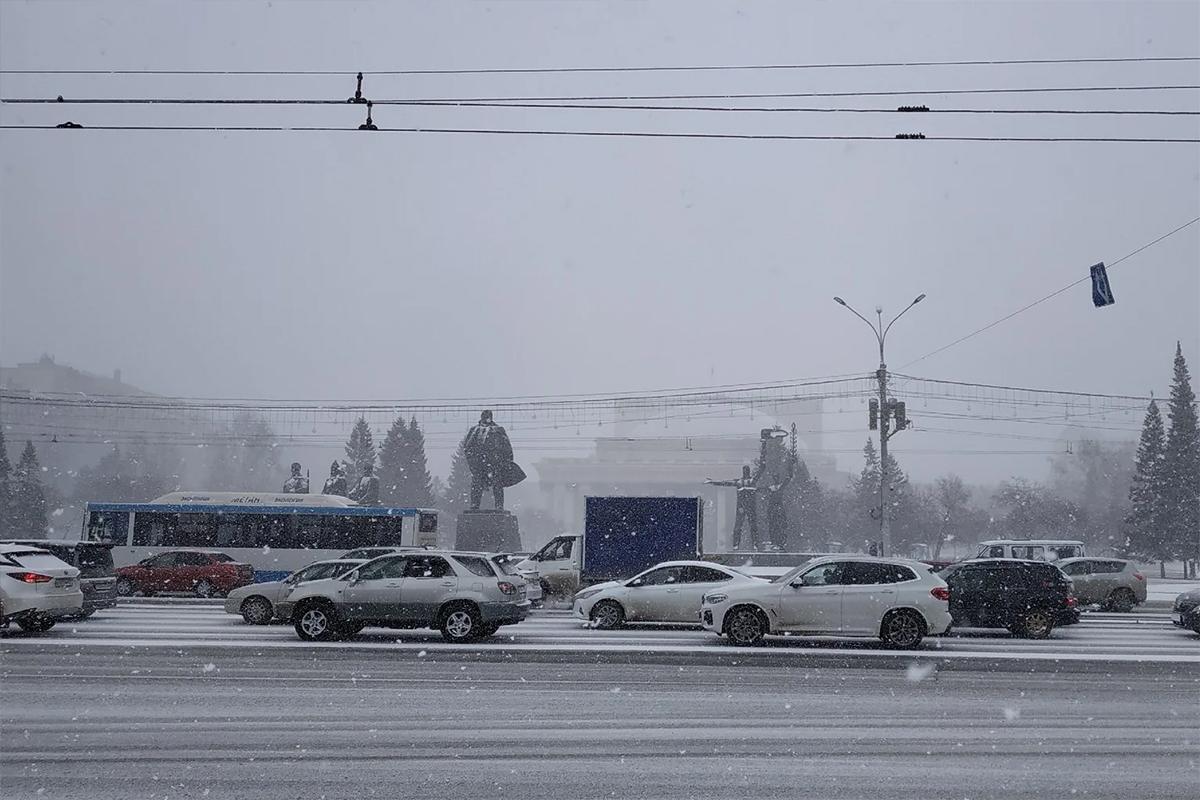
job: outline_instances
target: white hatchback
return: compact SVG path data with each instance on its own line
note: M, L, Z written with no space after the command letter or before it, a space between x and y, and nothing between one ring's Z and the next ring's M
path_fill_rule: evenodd
M764 586L766 581L746 575L726 566L703 561L673 561L659 564L625 581L606 582L583 589L574 596L573 610L576 618L590 621L594 627L602 629L616 628L626 622L662 622L699 624L700 603L704 595L731 586L745 584Z
M79 577L80 571L47 551L26 545L0 544L0 627L6 627L11 622L15 622L25 631L38 632L48 630L62 617L79 615L82 611L83 597Z
M894 647L906 649L917 647L925 635L940 635L949 630L952 620L949 611L950 589L928 566L916 561L858 556L833 556L814 559L769 583L742 584L706 593L700 610L703 628L727 636L732 644L744 646L757 644L768 634L803 634L825 636L877 638Z

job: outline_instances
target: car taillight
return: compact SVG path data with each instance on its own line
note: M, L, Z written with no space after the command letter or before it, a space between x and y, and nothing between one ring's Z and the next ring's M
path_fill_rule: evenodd
M17 572L15 573L7 573L10 577L27 584L36 584L49 582L53 579L49 576L32 572Z
M1073 596L1068 596L1066 600L1067 607L1073 608L1077 606L1077 599Z
M930 594L935 598L942 601L949 601L950 597L950 592L949 588L942 586L931 588Z
M1134 578L1140 581L1145 581L1145 576L1141 573L1137 571L1132 573Z
M512 583L505 581L501 581L497 583L499 591L506 595L515 595L517 592L517 587Z

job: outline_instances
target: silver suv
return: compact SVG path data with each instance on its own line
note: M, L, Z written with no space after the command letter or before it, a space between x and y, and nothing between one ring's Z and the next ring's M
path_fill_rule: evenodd
M428 550L381 556L339 577L298 584L277 608L278 615L291 619L300 638L310 642L352 637L367 626L399 628L436 628L448 642L465 642L494 634L500 626L518 623L526 617L529 606L523 579L502 573L487 554Z
M1145 575L1137 570L1134 562L1113 558L1079 557L1066 559L1057 562L1057 566L1073 580L1073 592L1079 605L1099 605L1104 611L1130 612L1137 604L1145 603L1147 598L1147 581Z

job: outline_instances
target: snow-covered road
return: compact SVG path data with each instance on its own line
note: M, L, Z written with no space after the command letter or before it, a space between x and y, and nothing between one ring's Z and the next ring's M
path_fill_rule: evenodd
M463 652L464 646L445 644L437 632L426 630L409 631L369 628L353 641L315 644L300 641L290 625L252 626L210 604L132 602L76 624L61 624L48 633L36 636L9 635L0 640L0 651L41 650L57 647L209 648L213 650L378 650L415 655ZM538 610L520 625L504 627L492 640L469 645L470 653L509 658L537 652L581 661L618 653L640 658L658 654L676 661L726 659L783 659L807 661L817 658L862 661L914 657L886 649L877 642L789 637L774 639L765 648L737 649L703 630L645 624L614 631L591 630L564 611ZM1088 612L1081 624L1057 629L1048 640L1035 641L1013 637L1002 631L960 631L948 637L929 639L916 655L958 661L1077 661L1200 664L1200 636L1174 627L1166 613L1105 614Z
M1200 745L1199 669L1195 661L1140 663L1125 661L1019 661L1010 668L985 656L1019 653L1178 655L1200 643L1150 617L1095 618L1044 643L956 638L923 655L889 658L862 644L843 649L841 663L824 656L827 645L757 648L776 657L756 658L712 644L711 638L694 631L631 630L608 634L581 630L561 614L542 615L513 630L515 640L444 649L430 633L368 632L363 641L318 647L299 644L288 627L248 628L208 607L131 607L48 637L0 639L0 795L7 800L130 800L404 798L560 800L701 798L926 800L930 798L1194 798ZM655 650L686 647L675 662L656 661ZM544 648L563 644L585 650L586 660ZM932 656L979 653L957 660Z

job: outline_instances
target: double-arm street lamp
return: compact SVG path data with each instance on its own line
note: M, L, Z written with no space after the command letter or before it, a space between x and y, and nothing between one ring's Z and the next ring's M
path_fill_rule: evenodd
M890 504L889 491L891 483L888 460L888 442L891 436L906 426L906 419L898 420L898 426L889 432L889 421L891 417L887 394L887 369L885 357L885 345L886 337L893 324L910 309L925 298L926 294L920 294L885 326L882 321L883 307L876 306L877 323L873 323L839 297L834 297L835 302L846 308L865 323L874 333L878 343L880 364L877 373L879 398L880 478L880 515L881 555L892 555L890 524Z

